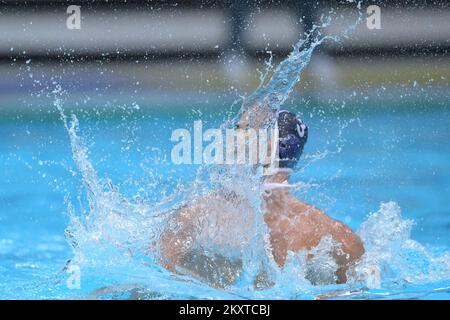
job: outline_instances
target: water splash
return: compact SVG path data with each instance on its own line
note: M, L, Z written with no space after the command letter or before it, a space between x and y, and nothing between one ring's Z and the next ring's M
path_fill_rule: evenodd
M368 218L362 223L358 232L365 246L366 252L356 270L355 278L361 277L366 281L372 282L374 276L379 277L377 286L390 287L397 287L411 283L418 283L450 278L450 252L446 252L440 255L434 255L418 242L411 239L410 235L414 222L411 220L403 219L401 215L401 210L397 203L393 202L381 203L379 211L369 214ZM380 274L373 274L375 266L378 270L374 271Z
M76 116L67 117L63 109L63 90L58 85L54 92L55 103L69 135L74 160L87 191L87 209L78 214L73 204L68 201L69 225L66 232L67 237L74 250L74 257L69 264L82 267L84 279L90 279L79 294L85 297L100 298L150 298L154 299L175 298L310 298L321 297L330 298L345 295L356 288L358 294L370 294L372 289L386 288L450 278L449 253L435 256L418 243L410 239L412 222L401 217L400 208L394 203L382 204L380 210L370 215L358 231L367 250L361 262L349 271L349 285L331 285L335 280L336 264L331 253L337 246L330 237L325 237L313 252L315 258L311 262L306 259L308 252L289 253L285 267L280 269L273 260L268 243L267 230L262 218L259 176L250 168L232 168L201 167L190 191L189 201L209 194L210 189L217 190L234 199L227 204L211 195L207 204L212 209L221 213L197 221L199 228L196 249L200 253L193 257L196 266L209 276L209 284L198 280L195 276L183 275L170 272L160 264L160 238L174 213L183 206L185 202L178 202L170 206L164 205L171 201L151 202L129 200L110 180L100 179L89 157L89 151L80 135L79 123ZM262 75L260 85L254 94L244 100L241 111L251 110L255 106L268 112L263 125L269 125L298 82L315 49L326 40L338 40L337 37L321 36L320 29L329 24L329 20L320 27L315 28L308 38L297 43L288 58L281 63L268 81L269 71ZM219 279L225 272L233 281L225 282ZM233 262L235 258L240 258L242 262ZM251 208L244 209L242 203Z
M156 241L170 212L158 211L157 206L133 204L120 194L109 182L98 179L88 156L88 151L78 133L78 120L73 116L68 127L75 160L79 170L84 171L83 175L87 188L92 194L89 198L89 209L83 222L69 205L70 222L67 232L75 254L71 264L82 266L85 277L92 277L94 285L83 292L93 298L131 298L135 296L142 298L199 298L203 297L230 298L289 298L340 297L356 286L358 294L369 295L371 289L390 288L450 278L450 253L435 256L418 243L409 238L413 222L402 218L399 206L393 202L381 204L380 210L370 214L358 231L367 251L361 261L349 274L349 284L344 286L326 285L334 281L335 262L330 253L336 245L331 238L325 237L314 251L315 261L306 261L307 252L289 253L286 265L282 270L268 260L271 286L258 289L249 287L250 277L229 287L224 291L210 286L191 277L172 274L160 266L150 244ZM250 241L231 237L230 234L251 234L240 213L239 220L227 220L230 216L222 217L222 221L209 221L199 242L203 249L218 249L214 254L230 254L230 244L235 248ZM242 195L249 191L252 195L255 190L247 190L244 184L235 191ZM216 183L225 184L228 189L233 181L212 180ZM207 246L209 242L221 244L213 248ZM252 260L253 266L259 266L260 260ZM372 273L374 267L379 271L379 275ZM218 262L213 259L206 262L213 264ZM235 255L246 253L236 250ZM248 259L255 259L251 253ZM379 282L373 276L380 276ZM232 244L230 240L240 242ZM255 274L247 271L250 276ZM371 297L377 297L375 293Z

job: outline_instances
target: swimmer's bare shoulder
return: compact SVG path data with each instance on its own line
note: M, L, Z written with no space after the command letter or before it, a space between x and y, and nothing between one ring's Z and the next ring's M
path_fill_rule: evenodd
M176 212L174 216L170 218L165 227L161 237L160 246L160 256L162 264L169 270L175 272L177 266L186 254L191 248L197 233L197 222L205 212L204 208L204 204L207 203L209 195L204 197L190 202L180 207Z
M194 197L181 206L168 221L161 236L160 247L160 251L161 261L167 269L174 271L187 254L194 248L199 236L204 228L207 228L212 218L216 224L231 226L227 220L236 220L236 223L243 224L245 219L243 213L239 218L240 211L250 211L251 207L248 201L233 192L227 192L223 191L213 191L205 195ZM229 236L229 230L221 230L224 236ZM230 238L228 242L234 242ZM209 239L212 241L217 239Z
M274 257L277 263L282 267L285 263L288 251L297 252L303 250L310 250L316 247L320 242L323 237L329 235L340 245L342 252L336 252L335 259L339 266L336 274L339 282L346 282L346 272L364 253L364 248L361 240L358 235L342 222L333 219L322 211L315 207L301 201L290 195L283 194L279 197L271 195L270 199L266 199L266 211L265 220L269 228Z

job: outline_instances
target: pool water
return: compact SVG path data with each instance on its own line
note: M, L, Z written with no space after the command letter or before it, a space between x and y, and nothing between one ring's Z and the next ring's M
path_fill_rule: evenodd
M162 224L157 213L169 210L186 197L192 184L199 184L198 165L175 165L170 160L172 130L180 128L192 129L193 121L201 119L206 127L217 128L229 115L229 111L219 112L210 106L194 113L190 107L180 111L157 110L140 107L111 108L100 115L92 110L66 112L76 114L79 126L68 132L55 108L32 112L3 113L0 127L0 299L81 298L125 299L130 298L160 299L171 298L265 298L310 299L324 297L364 299L450 299L450 143L450 109L447 101L422 103L405 108L400 101L381 107L355 104L342 107L305 105L294 100L289 108L299 113L309 127L309 138L302 161L297 168L292 181L307 183L308 187L296 189L295 193L299 198L315 205L333 217L344 222L361 235L370 254L371 261L381 266L381 286L369 289L364 281L341 285L312 286L297 272L295 261L277 274L277 285L271 289L253 290L247 283L224 289L216 289L194 279L171 274L146 255L151 243ZM80 267L80 287L68 287L68 268L73 262ZM85 177L94 169L95 177Z

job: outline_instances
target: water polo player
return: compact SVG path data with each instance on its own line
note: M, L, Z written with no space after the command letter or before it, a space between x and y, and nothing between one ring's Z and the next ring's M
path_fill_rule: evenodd
M299 200L292 194L288 181L291 173L298 161L308 138L308 127L294 114L284 110L277 113L275 128L278 134L277 145L279 160L277 168L265 175L261 184L261 198L264 220L268 228L272 258L280 268L284 267L289 252L307 251L307 261L314 261L314 250L324 238L331 239L336 245L331 253L337 266L331 275L324 276L313 269L319 266L312 266L307 277L312 283L343 283L347 281L347 272L365 252L360 238L346 225L333 219L317 208ZM238 253L251 243L252 235L247 231L252 229L254 214L247 214L256 210L250 201L243 195L225 190L214 190L205 196L195 198L180 208L168 223L161 238L161 261L166 268L174 272L192 275L216 286L225 286L235 283L242 276L243 262ZM258 121L249 124L249 111L244 112L237 126L241 129L262 126L264 115L260 109L254 109L254 115ZM266 284L270 285L263 265L260 270L261 278L266 278Z

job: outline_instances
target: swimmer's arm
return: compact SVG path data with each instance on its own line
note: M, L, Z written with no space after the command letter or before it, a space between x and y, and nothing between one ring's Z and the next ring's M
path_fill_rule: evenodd
M340 249L334 255L336 261L339 267L336 272L338 283L343 283L347 282L347 272L350 267L354 266L364 253L364 247L362 242L358 235L351 230L347 225L330 217L321 211L319 209L320 217L325 228L324 232L331 235L333 239L340 244Z
M186 257L191 253L194 248L194 244L199 233L200 224L205 215L204 205L208 203L208 197L196 201L196 204L180 209L166 227L161 238L160 253L160 260L162 265L171 272L184 275L188 275L192 277L208 283L212 286L219 288L223 286L219 282L213 282L203 275L198 273L186 264ZM215 266L209 265L210 272L215 272ZM259 285L263 285L265 281L260 281Z
M339 283L345 283L347 280L347 272L350 267L354 266L364 253L365 252L364 247L361 240L357 234L352 231L349 227L342 223L334 220L334 228L332 232L333 238L341 244L341 248L343 252L336 254L336 260L339 266L339 267L336 273Z
M178 211L175 216L167 225L161 237L160 248L161 264L167 269L173 272L176 272L176 267L180 265L185 256L190 250L195 240L196 230L195 221L198 221L195 217L196 208L194 207L183 208Z
M351 230L348 226L341 222L333 219L323 212L315 207L297 200L293 208L295 212L302 212L306 213L309 220L309 224L315 226L315 235L311 234L308 238L313 239L311 243L307 244L308 247L315 247L323 236L328 234L332 236L332 238L340 244L342 252L335 252L335 258L339 267L336 273L339 283L345 283L347 280L347 270L357 262L365 252L364 247L361 240L358 235Z

